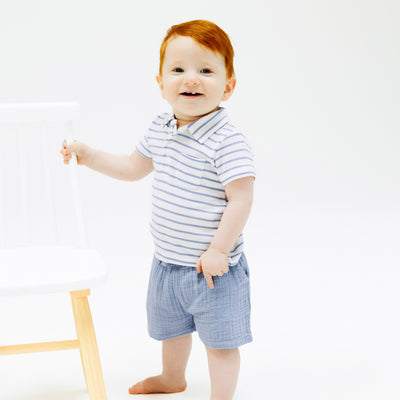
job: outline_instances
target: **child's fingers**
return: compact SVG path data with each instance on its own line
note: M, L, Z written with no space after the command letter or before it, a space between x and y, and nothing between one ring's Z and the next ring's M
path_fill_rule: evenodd
M200 258L197 260L196 266L197 270L197 273L201 273L202 272L202 268Z
M204 276L210 289L214 289L214 285L212 276L211 274L206 272L205 274L204 272Z
M64 161L65 164L69 164L69 162L71 158L71 154L68 150L66 140L64 140L62 144L62 149L61 147L60 153L63 157Z

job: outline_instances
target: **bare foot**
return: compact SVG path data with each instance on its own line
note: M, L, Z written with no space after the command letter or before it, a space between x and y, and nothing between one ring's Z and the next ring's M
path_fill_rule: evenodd
M140 394L163 393L176 393L181 392L185 390L187 385L186 381L178 382L173 382L167 378L162 375L157 376L148 378L136 384L129 389L129 394Z

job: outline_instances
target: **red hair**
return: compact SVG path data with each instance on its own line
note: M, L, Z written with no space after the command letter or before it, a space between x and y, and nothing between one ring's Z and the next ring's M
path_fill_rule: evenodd
M162 69L167 46L170 40L177 36L186 36L190 37L203 46L215 52L219 53L224 57L226 70L228 79L230 79L234 74L233 60L234 56L234 51L228 35L214 23L206 20L194 20L175 25L170 27L161 45L160 52L159 74L162 75Z

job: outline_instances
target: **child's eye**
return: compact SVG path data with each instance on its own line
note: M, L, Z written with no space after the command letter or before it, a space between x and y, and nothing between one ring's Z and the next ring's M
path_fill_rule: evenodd
M178 67L175 68L171 71L175 72L179 72L178 73L184 72L182 68Z
M209 74L213 72L208 68L203 68L200 72L204 74Z

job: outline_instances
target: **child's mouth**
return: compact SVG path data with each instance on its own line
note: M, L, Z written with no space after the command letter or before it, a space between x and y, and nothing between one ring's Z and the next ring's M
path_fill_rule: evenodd
M193 92L185 92L181 93L181 95L191 97L201 96L202 95L201 93Z

